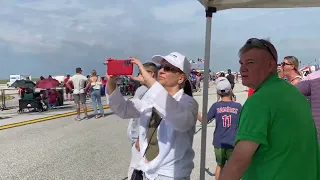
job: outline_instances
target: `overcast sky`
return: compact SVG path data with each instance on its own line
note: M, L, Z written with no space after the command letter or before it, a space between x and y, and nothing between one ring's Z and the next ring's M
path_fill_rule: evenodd
M158 1L152 0L0 0L0 78L7 78L11 74L30 74L34 76L40 76L73 74L77 66L82 67L87 74L95 68L100 74L104 74L105 68L102 63L106 57L126 58L130 56L138 57L143 61L149 61L153 54L168 54L173 51L178 51L193 59L202 58L204 54L205 19L203 7L195 0L164 0ZM277 47L280 59L288 55L295 55L306 64L314 61L315 58L320 58L320 35L319 31L320 25L320 8L308 8L304 9L237 9L221 11L215 14L213 19L211 63L210 68L215 71L224 70L230 68L234 71L239 70L237 52L240 46L250 37L269 38Z

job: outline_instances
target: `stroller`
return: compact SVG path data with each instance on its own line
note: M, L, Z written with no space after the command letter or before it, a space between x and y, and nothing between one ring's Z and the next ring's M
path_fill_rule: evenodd
M23 93L22 99L19 100L19 106L18 113L21 113L33 111L42 112L47 110L48 109L48 105L39 97L41 96L34 97L34 94L32 93L25 93L24 95Z
M46 103L39 99L31 100L26 100L20 99L19 102L19 106L18 113L30 112L30 110L40 112L46 111L48 109L48 105L47 107Z

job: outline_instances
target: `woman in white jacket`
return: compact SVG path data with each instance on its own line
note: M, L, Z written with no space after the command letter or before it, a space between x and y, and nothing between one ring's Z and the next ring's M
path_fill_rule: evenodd
M110 107L114 113L124 119L135 118L140 118L139 137L139 148L141 155L145 157L140 163L139 170L143 171L146 180L189 180L194 165L193 161L194 157L194 152L192 148L194 134L198 111L198 104L192 96L190 83L187 79L190 72L190 64L185 56L177 52L173 52L166 56L155 56L151 59L157 63L162 64L158 74L158 83L144 68L140 61L131 57L132 62L137 65L141 73L138 77L132 77L132 79L142 82L148 89L141 100L137 99L125 100L121 94L116 88L116 77L110 77L107 85L107 89L109 96ZM157 125L150 125L154 118L159 120ZM156 129L151 133L148 129Z
M135 146L137 141L139 137L139 124L140 118L131 118L128 125L127 134L132 143L131 152L131 160L128 171L128 179L130 180L132 176L134 169L139 169L139 164L142 158L142 156ZM158 68L155 64L151 62L148 62L143 64L143 65L145 69L151 76L155 78L157 75ZM133 97L134 98L138 99L142 99L143 95L147 92L148 88L142 84L141 85L136 91Z

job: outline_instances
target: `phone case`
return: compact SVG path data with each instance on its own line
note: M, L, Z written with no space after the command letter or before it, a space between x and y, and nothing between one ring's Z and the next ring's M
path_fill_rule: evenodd
M133 65L130 60L106 60L108 61L107 66L107 71L108 75L132 75L133 73Z

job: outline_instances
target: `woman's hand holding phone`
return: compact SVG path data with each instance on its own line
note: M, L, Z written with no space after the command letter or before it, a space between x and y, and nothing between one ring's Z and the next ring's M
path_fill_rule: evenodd
M151 74L147 72L144 67L140 60L139 60L135 58L131 57L130 59L132 63L136 64L138 66L139 70L141 73L137 76L131 76L131 80L132 79L139 82L149 88L157 81L150 75Z
M113 75L109 75L107 70L105 75L108 82L110 81L111 83L115 83L116 85L116 81L118 76ZM109 58L102 64L107 65L108 63L108 61L113 60L117 60L113 58Z

